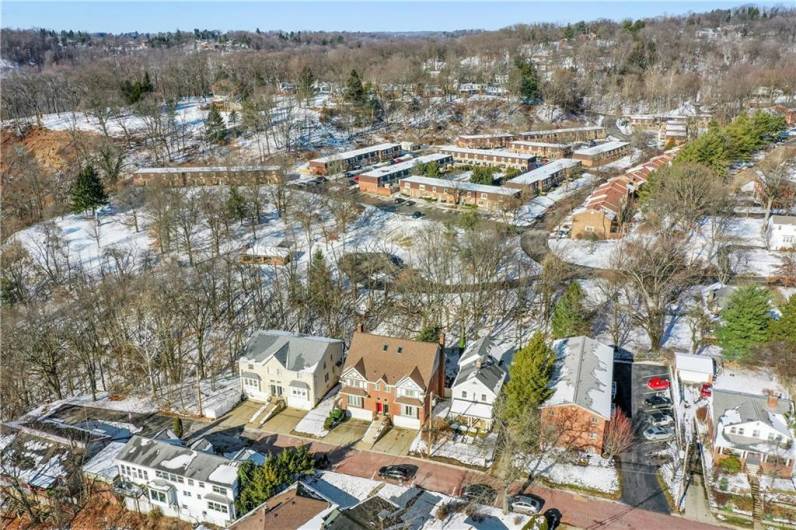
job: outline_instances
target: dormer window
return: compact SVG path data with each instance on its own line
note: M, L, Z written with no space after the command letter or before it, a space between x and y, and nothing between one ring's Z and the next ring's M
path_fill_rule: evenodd
M388 346L389 345L385 344L383 346L383 351L387 351L388 350Z

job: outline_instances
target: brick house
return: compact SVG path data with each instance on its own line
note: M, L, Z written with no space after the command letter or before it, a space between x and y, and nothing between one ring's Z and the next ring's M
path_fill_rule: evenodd
M497 133L493 134L460 135L455 138L455 143L458 147L476 149L489 149L504 148L516 137L512 134Z
M414 168L419 164L428 164L434 162L442 169L453 162L453 158L448 155L436 153L435 154L425 155L402 162L374 169L366 172L359 175L359 190L364 193L369 193L388 196L398 190L398 184L400 180L410 176Z
M493 210L505 209L518 205L518 201L521 191L517 189L436 178L419 176L411 176L400 181L400 193L411 198L434 200L448 205L466 205Z
M623 157L630 152L630 146L628 142L614 141L610 141L596 145L575 150L573 153L572 158L580 160L584 167L595 167L605 164Z
M383 143L375 145L353 150L338 153L314 159L309 161L309 169L313 174L322 175L344 171L392 159L400 155L401 145L397 143Z
M592 141L606 138L606 128L599 126L585 126L587 127L564 128L530 131L524 132L519 134L520 140L534 142L564 143Z
M438 342L424 342L365 333L361 328L354 333L341 376L340 404L342 409L348 410L353 418L371 421L378 416L388 416L394 426L411 429L420 429L430 414L432 405L432 397L444 396L445 373L443 347L444 335Z
M591 450L597 453L602 453L604 437L610 421L612 405L613 363L614 359L613 349L589 337L579 336L556 340L552 346L557 358L551 379L552 396L542 405L541 414L543 425L551 431L551 436L557 437L559 445L568 449Z

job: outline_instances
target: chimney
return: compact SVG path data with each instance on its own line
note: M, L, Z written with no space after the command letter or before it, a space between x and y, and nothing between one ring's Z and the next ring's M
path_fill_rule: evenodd
M480 369L482 366L482 359L479 357L476 361L475 365L477 369Z
M773 391L769 391L768 394L768 401L767 399L768 406L770 410L774 411L777 409L779 398L777 394Z
M356 330L357 332L364 333L364 325L361 321L357 323Z

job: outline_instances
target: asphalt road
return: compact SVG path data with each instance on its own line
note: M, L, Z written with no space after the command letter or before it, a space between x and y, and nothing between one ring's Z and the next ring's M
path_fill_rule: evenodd
M669 505L657 479L657 466L648 463L648 453L663 446L659 443L646 442L639 436L635 445L619 458L621 463L622 493L621 501L627 505L655 512L669 514ZM646 387L646 382L649 377L666 373L665 367L633 363L617 362L614 366L614 377L617 382L617 405L629 416L637 430L641 430L643 423L642 404L649 391Z

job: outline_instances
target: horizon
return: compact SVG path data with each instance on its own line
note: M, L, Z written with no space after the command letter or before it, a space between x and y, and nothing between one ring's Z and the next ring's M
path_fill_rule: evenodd
M574 0L559 2L484 1L457 3L446 1L355 2L349 1L265 1L261 2L247 1L225 2L147 1L138 2L90 1L69 2L9 1L2 2L2 28L7 29L44 29L58 31L81 31L91 33L158 33L201 29L226 31L277 31L399 33L473 31L492 31L518 24L552 23L562 24L603 19L617 20L674 16L754 5L762 7L786 6L781 2L767 1L753 3L738 1L650 1L640 0L597 2Z

